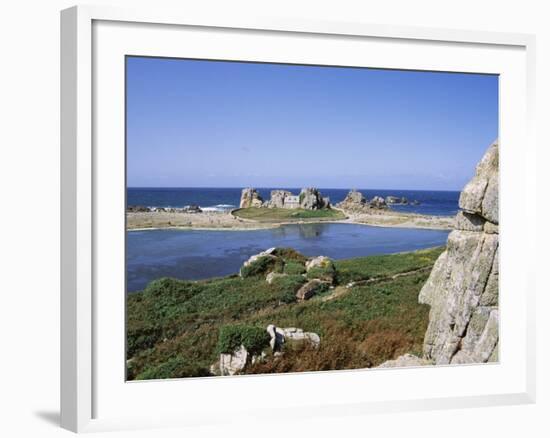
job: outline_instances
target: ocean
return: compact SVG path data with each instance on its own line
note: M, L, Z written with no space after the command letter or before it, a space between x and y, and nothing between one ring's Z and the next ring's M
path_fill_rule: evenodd
M207 211L220 211L233 209L238 207L242 188L127 188L127 205L137 205L149 207L184 207L188 205L197 205ZM433 191L370 189L356 189L363 193L366 198L370 200L375 196L390 196L405 197L411 202L415 200L419 202L419 205L391 205L392 210L430 215L446 216L455 215L458 211L459 191ZM340 189L320 188L321 195L330 197L331 203L335 204L343 200L350 189ZM257 188L264 200L270 199L270 191L276 188ZM299 194L301 188L277 188L291 191L295 194Z

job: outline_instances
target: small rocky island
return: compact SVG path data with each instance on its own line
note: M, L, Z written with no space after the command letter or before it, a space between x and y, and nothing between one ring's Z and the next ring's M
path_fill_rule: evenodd
M420 228L429 229L452 229L453 217L423 215L398 211L391 208L395 205L419 204L417 200L410 201L403 197L389 196L385 197L376 195L369 200L360 192L354 189L349 192L343 201L333 205L328 197L323 195L319 189L312 187L302 188L298 195L287 190L272 190L268 200L264 200L257 189L249 187L242 190L238 209L219 211L207 211L196 205L177 208L134 206L127 206L127 230L167 228L218 229L231 229L240 230L270 228L290 223L312 223L332 221L388 227Z
M303 188L299 195L295 195L291 192L286 190L275 190L271 191L271 199L268 201L264 201L256 189L252 188L246 188L242 191L240 203L240 208L258 208L262 207L269 208L301 209L310 210L328 209L331 207L329 197L323 197L318 189L314 188Z

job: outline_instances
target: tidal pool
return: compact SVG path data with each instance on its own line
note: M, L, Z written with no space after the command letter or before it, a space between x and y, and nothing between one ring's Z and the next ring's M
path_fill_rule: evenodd
M326 255L334 259L344 259L372 255L411 251L445 244L449 231L397 228L387 228L353 224L293 224L270 229L238 231L226 230L170 230L127 231L126 259L127 265L127 292L141 291L150 281L162 277L172 277L181 279L194 280L224 276L237 273L243 262L251 256L271 247L291 247L308 256Z

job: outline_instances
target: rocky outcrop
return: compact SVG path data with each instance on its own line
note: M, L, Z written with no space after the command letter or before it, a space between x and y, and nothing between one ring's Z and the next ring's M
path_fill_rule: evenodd
M345 210L352 211L362 211L367 210L369 206L367 198L360 192L354 189L353 188L346 196L344 200L337 204L337 207Z
M432 363L427 360L411 354L407 354L400 356L396 359L387 361L378 366L378 368L387 368L408 367L412 367L428 365Z
M274 351L280 351L285 343L290 342L307 342L314 348L318 348L320 345L320 338L318 334L311 332L304 332L304 329L294 327L284 328L277 327L271 323L266 329L271 338L270 343L271 349Z
M245 347L242 344L239 349L235 350L232 354L220 354L219 363L219 371L220 375L225 376L230 375L234 375L244 369L247 363L249 354Z
M373 197L369 204L370 207L379 209L383 209L387 208L387 205L385 199L379 196L374 196L376 197Z
M406 199L408 198L402 197L401 198L394 196L387 196L385 199L386 204L405 205L409 204L409 201Z
M274 190L272 191L271 192L271 196L270 201L268 201L266 205L271 208L285 208L285 199L294 195L289 191L283 190Z
M336 273L336 269L333 261L329 257L323 256L318 256L306 261L305 265L306 273L308 278L317 279L332 284L334 280Z
M244 263L239 272L239 275L243 278L251 277L259 275L265 275L271 272L278 272L282 269L283 263L281 258L273 254L276 250L276 248L270 248L262 252L252 256L247 260Z
M240 202L240 208L261 207L263 203L263 199L257 191L256 189L252 188L246 188L242 190Z
M490 146L477 168L475 176L465 187L460 197L459 205L462 210L456 217L455 228L449 235L446 249L436 262L429 278L419 294L419 302L430 305L429 325L424 340L424 357L438 364L479 363L498 360L498 346L499 340L498 323L499 319L498 300L499 259L498 210L498 142Z
M321 209L330 207L330 202L328 198L322 196L318 189L314 188L303 188L300 193L299 200L300 208L311 210Z
M326 283L318 279L314 279L309 281L302 286L300 288L296 293L296 298L301 301L307 300L319 293L324 292L327 288Z

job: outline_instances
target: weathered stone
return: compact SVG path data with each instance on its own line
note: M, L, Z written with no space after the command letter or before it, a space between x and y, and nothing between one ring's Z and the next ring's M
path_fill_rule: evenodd
M306 271L309 271L314 268L325 268L334 267L334 263L333 262L329 257L323 256L318 256L306 261L305 268L306 266Z
M498 306L499 288L499 252L498 247L494 257L492 268L484 290L481 296L479 304L481 306L488 306L493 307Z
M470 213L476 213L493 222L498 224L498 143L494 142L490 147L476 168L476 174L464 188L460 196L459 203L460 208ZM490 193L486 201L485 198L489 184L490 186ZM485 207L482 206L485 202Z
M285 208L285 198L286 198L293 195L290 191L280 190L274 190L272 191L271 192L271 198L268 204L269 208Z
M308 278L315 278L329 283L333 283L336 273L335 265L331 259L325 256L319 256L314 258L307 261L305 265Z
M273 351L280 351L286 342L300 342L307 341L313 348L318 348L320 344L320 338L318 334L311 332L305 332L300 328L291 327L287 328L279 328L272 324L270 324L266 329L271 338L270 345Z
M429 358L435 359L437 363L449 363L453 355L457 352L460 342L464 335L474 309L478 306L490 274L498 243L498 235L489 235L482 233L455 230L449 234L447 249L442 257L444 264L437 262L432 273L420 293L418 301L431 305L429 326L425 336L424 347L424 353Z
M320 344L320 338L318 334L311 332L305 332L301 329L297 328L285 328L281 330L283 330L285 341L292 341L297 342L306 341L310 343L314 348L318 348Z
M387 208L387 205L385 199L379 196L374 196L369 203L370 207L380 209Z
M459 230L470 231L476 231L480 232L484 230L485 219L484 219L478 215L465 212L459 212L455 218L455 229Z
M378 366L378 368L386 368L409 367L415 367L419 366L432 365L432 362L414 355L406 353L407 354L400 356L396 359L387 361Z
M499 234L499 225L494 224L488 221L485 223L483 231L486 233L491 234Z
M296 296L297 300L308 300L317 293L327 288L325 283L318 279L314 279L309 281L305 284L297 291Z
M220 375L225 376L229 375L233 375L243 370L247 364L248 356L248 352L245 347L242 345L231 354L220 354L219 365Z
M481 215L489 221L495 224L499 224L499 178L498 173L495 173L489 178L488 183L482 203L481 208Z
M498 144L494 143L490 147L478 166L474 178L466 186L460 197L460 207L467 211L459 213L456 218L456 230L452 231L449 235L446 249L437 260L427 281L419 294L419 302L431 305L429 322L424 341L424 354L427 359L432 360L437 364L482 363L498 357L498 318L498 284L499 274L498 251L499 241L498 224Z
M240 277L246 277L263 274L267 274L278 269L282 269L283 263L281 259L273 254L276 248L269 248L269 249L258 254L252 256L246 261L244 263L239 272Z
M246 188L242 190L240 202L240 208L261 207L263 203L263 199L257 191L256 189L252 188Z
M314 188L303 188L300 193L299 198L300 207L304 209L313 210L327 208L326 199L322 197L322 196L318 189Z
M348 204L346 203L363 205L367 203L367 200L364 195L360 192L354 189L349 192L346 196L346 198L341 203Z

